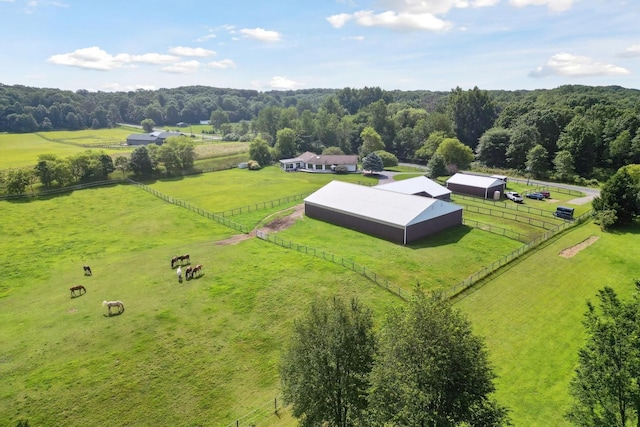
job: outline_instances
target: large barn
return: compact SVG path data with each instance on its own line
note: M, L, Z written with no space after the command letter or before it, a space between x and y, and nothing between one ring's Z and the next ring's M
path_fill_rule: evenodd
M451 190L424 176L419 176L417 177L376 186L376 188L406 194L418 195L421 196L444 200L450 200Z
M506 182L500 179L491 177L474 175L468 174L456 173L445 182L448 189L455 193L459 193L491 199L495 199L496 197L495 192L499 193L498 199L502 198L506 187Z
M305 214L309 217L322 220L402 244L406 244L462 223L462 208L452 203L436 199L382 190L375 187L369 187L338 181L333 181L305 198Z

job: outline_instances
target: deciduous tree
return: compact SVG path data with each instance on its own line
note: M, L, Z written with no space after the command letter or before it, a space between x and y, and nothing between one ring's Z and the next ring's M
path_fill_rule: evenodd
M265 166L271 163L271 156L270 147L264 139L260 138L256 138L251 144L250 142L249 151L250 159L257 161L261 166Z
M608 286L598 291L599 307L589 302L583 323L587 336L586 345L578 352L578 366L571 381L569 391L574 400L572 406L567 415L568 419L576 425L587 427L621 427L636 426L640 421L640 335L640 301L637 292L630 302L621 301L614 290ZM636 280L636 289L640 283Z
M449 166L455 166L455 169L459 170L468 168L470 164L474 159L474 154L470 147L463 144L456 138L445 138L435 152L442 155L448 167Z
M363 142L360 148L360 156L364 158L375 151L384 150L385 146L380 136L373 127L368 126L363 129L360 135Z
M302 318L295 322L289 345L283 354L280 369L283 393L286 401L292 405L292 414L300 419L300 426L317 426L321 425L343 427L355 425L361 420L367 405L368 376L372 366L375 347L372 312L364 307L356 299L347 304L337 297L330 300L318 300L312 303L309 312Z
M495 376L489 363L484 341L473 334L469 321L459 312L453 309L448 301L440 294L425 295L421 289L417 288L407 306L399 308L388 315L381 331L379 348L371 375L370 409L372 420L380 425L429 426L441 427L462 425L499 426L507 423L507 410L496 403L492 397Z
M497 117L497 108L496 104L487 91L483 91L476 87L471 90L465 91L458 87L452 90L449 96L448 110L452 121L454 125L454 130L459 140L464 144L474 149L477 145L480 137L487 130L494 126L494 123Z
M152 119L148 118L141 121L141 125L144 131L147 132L152 132L154 127L156 126L156 124Z
M277 131L276 142L275 146L276 152L279 158L291 158L295 157L296 153L296 135L293 129L288 128L284 128Z

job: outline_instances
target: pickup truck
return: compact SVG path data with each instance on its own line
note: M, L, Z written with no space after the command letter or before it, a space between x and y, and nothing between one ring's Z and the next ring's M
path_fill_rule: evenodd
M509 191L511 192L506 192L505 195L508 199L514 201L512 202L521 203L523 202L523 198L516 192L513 192Z

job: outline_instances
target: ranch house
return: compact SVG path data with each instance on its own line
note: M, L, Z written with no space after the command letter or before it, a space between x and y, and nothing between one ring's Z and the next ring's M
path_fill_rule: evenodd
M305 213L308 217L321 220L401 244L407 244L449 228L462 224L462 207L446 201L425 197L382 190L376 187L370 187L339 181L333 181L304 199Z
M320 155L310 152L305 152L297 157L288 159L281 159L279 162L282 169L286 171L300 170L301 171L328 172L333 172L337 166L345 166L348 172L357 172L358 155Z
M459 173L456 173L445 182L448 189L455 193L459 193L473 196L482 197L488 199L500 200L503 196L506 186L506 182L501 179L490 177Z

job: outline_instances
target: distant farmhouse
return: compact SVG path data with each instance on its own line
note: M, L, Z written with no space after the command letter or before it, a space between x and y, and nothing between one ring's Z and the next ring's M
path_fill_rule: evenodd
M493 177L481 176L468 174L456 173L447 180L446 183L447 188L453 192L490 199L494 199L498 200L503 197L506 185L505 180L500 179Z
M406 194L416 195L420 196L449 201L450 200L451 190L424 176L417 177L376 186L375 188Z
M306 152L295 158L283 159L279 161L281 169L288 171L299 170L305 171L328 172L333 172L337 166L342 166L346 167L347 172L357 172L358 155L320 155L310 152Z
M142 145L147 145L153 143L157 145L161 145L165 142L167 138L175 136L187 136L183 133L179 132L171 132L156 131L146 134L132 134L128 136L126 141L128 145L133 145L137 146Z
M452 203L437 199L383 190L378 187L370 187L338 181L333 181L304 199L305 213L308 217L321 220L395 242L405 244L415 241L449 228L462 224L462 214L463 208Z

